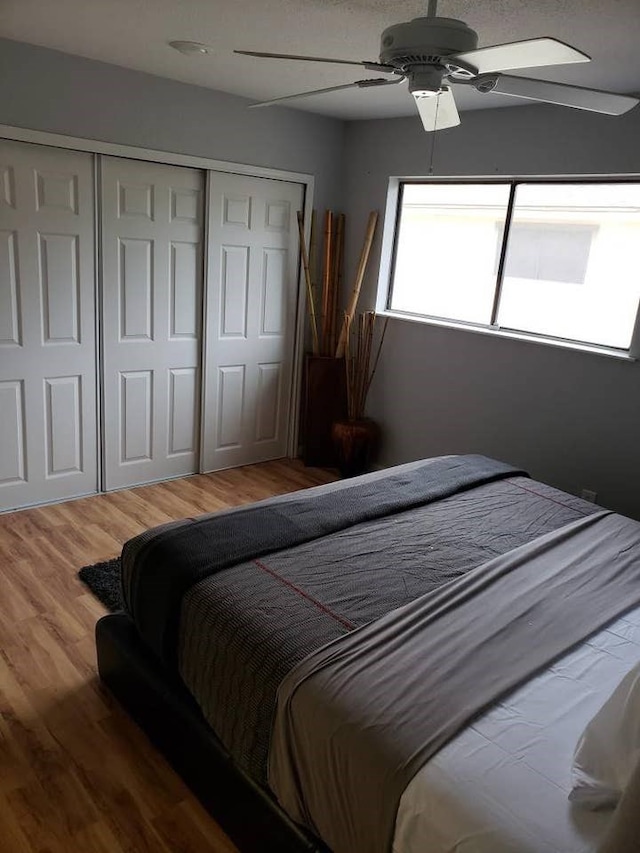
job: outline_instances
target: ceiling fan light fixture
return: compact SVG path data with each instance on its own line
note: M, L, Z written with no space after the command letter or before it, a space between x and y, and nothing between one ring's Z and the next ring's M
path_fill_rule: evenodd
M442 89L442 82L445 70L442 66L430 66L412 70L408 78L409 91L416 98L434 97L439 94Z
M435 97L420 98L413 94L418 111L424 126L425 131L430 132L459 125L460 120L453 95L449 87L443 86L441 92Z
M168 43L170 47L184 55L190 56L201 55L206 55L212 53L213 49L211 46L197 42L185 40L173 40Z

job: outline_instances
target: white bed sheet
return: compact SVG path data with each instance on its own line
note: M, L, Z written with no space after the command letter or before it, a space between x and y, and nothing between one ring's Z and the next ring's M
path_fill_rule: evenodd
M402 796L398 811L393 846L394 853L594 853L612 812L591 812L568 802L574 749L585 726L628 671L640 661L640 607L626 614L509 696L460 733L417 773Z

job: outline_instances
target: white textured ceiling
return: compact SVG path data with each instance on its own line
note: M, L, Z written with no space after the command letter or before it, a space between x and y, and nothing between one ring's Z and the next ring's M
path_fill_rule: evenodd
M375 75L355 68L234 56L233 48L373 60L377 60L380 33L386 26L426 14L427 0L245 0L17 0L1 0L0 5L0 35L10 38L259 100L339 84ZM461 19L479 33L479 46L550 35L572 44L592 56L592 63L515 73L626 93L640 92L640 0L439 0L438 15ZM343 118L374 118L413 114L414 106L404 84L377 90L350 90L293 102L287 106ZM460 109L522 104L519 99L480 95L472 89L456 87L456 99ZM213 54L187 58L167 46L171 39L195 40L212 46Z

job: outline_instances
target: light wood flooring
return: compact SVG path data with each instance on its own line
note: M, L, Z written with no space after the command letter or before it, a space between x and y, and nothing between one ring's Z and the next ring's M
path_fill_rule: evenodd
M172 519L204 513L333 480L331 473L283 460L207 475L199 475L139 488L0 515L0 853L230 853L237 850L97 679L93 631L95 623L105 610L76 578L79 567L118 555L124 541L144 529Z

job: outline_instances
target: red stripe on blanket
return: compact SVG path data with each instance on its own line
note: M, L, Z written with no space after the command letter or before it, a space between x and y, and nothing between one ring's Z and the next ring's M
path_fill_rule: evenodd
M317 608L339 622L349 630L353 630L356 626L343 617L335 613L329 608L317 600L285 578L279 575L274 571L258 560L253 560L254 564L293 591L310 602Z
M542 494L532 489L515 482L508 478L505 482L509 485L520 489L523 491L530 493L561 506L571 509L579 513L585 517L591 513L584 512L580 509L550 496Z

